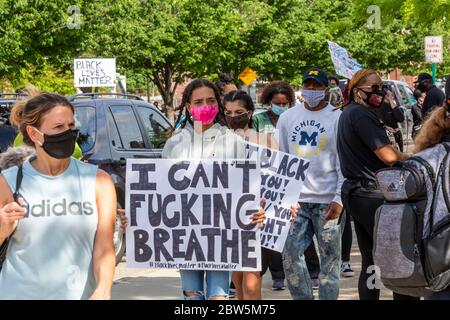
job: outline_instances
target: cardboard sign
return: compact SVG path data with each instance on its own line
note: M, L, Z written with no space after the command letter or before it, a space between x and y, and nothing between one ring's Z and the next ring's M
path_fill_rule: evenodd
M310 161L284 152L259 146L255 144L248 143L246 147L247 152L246 155L247 159L254 161L258 161L261 168L261 198L266 197L265 211L266 209L266 219L264 229L262 233L261 246L275 251L282 252L288 235L291 224L291 206L297 203Z
M261 180L260 169L256 163L244 160L238 161L224 161L210 160L186 161L163 159L128 159L126 181L126 210L130 225L126 233L127 255L127 266L143 268L169 268L199 270L261 271L260 228L252 223L250 216L258 211L260 199L259 194Z
M116 71L116 59L74 59L74 79L75 87L115 87Z

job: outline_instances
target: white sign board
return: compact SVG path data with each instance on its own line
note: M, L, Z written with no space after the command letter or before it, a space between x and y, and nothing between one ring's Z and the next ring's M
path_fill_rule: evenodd
M429 37L425 37L425 58L427 63L442 63L443 61L443 41L442 36L427 36Z
M261 270L261 261L260 230L258 226L251 223L251 215L258 211L260 199L261 172L257 163L243 160L239 161L197 160L187 161L164 159L128 159L126 177L126 211L129 221L129 225L126 235L127 267L203 270L256 271Z
M74 81L75 87L115 87L116 71L116 60L112 58L110 59L74 59Z
M261 191L260 195L266 199L265 207L266 213L266 219L261 239L261 246L274 251L282 252L288 235L291 224L291 215L290 210L291 206L297 204L301 190L309 164L309 160L303 159L296 156L272 149L267 148L254 144L248 143L246 147L246 158L253 161L258 161L261 168Z

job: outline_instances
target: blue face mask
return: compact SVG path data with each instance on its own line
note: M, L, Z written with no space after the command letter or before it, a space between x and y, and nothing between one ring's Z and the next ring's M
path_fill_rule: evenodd
M275 104L272 104L271 107L272 112L277 115L279 116L280 115L289 108L287 107L281 107Z
M323 90L311 90L303 89L302 91L302 95L306 103L307 103L310 108L314 108L318 106L320 102L324 100L325 98L325 91Z

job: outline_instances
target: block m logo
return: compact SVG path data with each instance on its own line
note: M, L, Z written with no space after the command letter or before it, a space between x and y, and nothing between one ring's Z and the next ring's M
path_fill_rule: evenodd
M318 132L314 132L311 136L306 132L305 131L301 131L300 134L300 138L299 145L304 145L305 147L308 143L309 144L312 146L317 146L318 144L317 142Z

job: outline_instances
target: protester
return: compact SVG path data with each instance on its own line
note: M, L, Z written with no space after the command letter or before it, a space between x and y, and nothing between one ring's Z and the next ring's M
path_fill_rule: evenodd
M389 134L392 135L393 139L401 152L403 152L403 136L401 131L399 128L398 123L401 123L405 121L405 118L403 110L397 103L393 94L391 90L387 90L382 104L380 108L379 118L380 118Z
M295 93L289 83L281 81L275 81L268 84L264 89L261 95L260 100L262 104L270 108L266 111L253 116L253 126L256 131L268 134L273 134L277 125L278 120L281 114L289 108L294 106L296 103Z
M255 109L252 99L245 91L238 91L229 92L224 98L225 117L228 127L240 135L247 141L274 149L278 149L278 145L272 136L262 133L258 133L252 129L252 116ZM275 270L283 270L281 258L281 253L264 248L262 248L262 272L233 272L233 281L236 287L239 300L261 300L261 280L268 268L270 263L279 263ZM274 282L274 287L284 287L284 272L274 273L272 273L279 277L273 281L282 282L281 286Z
M268 110L253 116L253 127L255 131L273 136L280 116L283 112L292 107L296 104L295 92L288 82L281 81L275 81L268 84L264 89L261 95L260 100L263 105L269 106ZM283 268L282 257L281 253L271 250L263 249L263 260L268 263L273 282L272 287L273 290L284 290L285 286L284 282L285 278L285 274ZM310 257L312 257L312 263L308 265L312 271L312 276L317 277L319 272L317 255L313 245L308 251Z
M423 102L425 98L426 94L417 89L417 90L414 91L414 96L417 102L412 106L411 111L413 119L412 139L415 140L415 138L420 131L423 122L422 111Z
M423 220L424 237L419 239L424 243L420 249L422 255L428 263L424 265L425 271L429 275L430 287L435 287L431 290L425 290L425 300L450 300L450 287L444 273L448 268L446 254L442 255L448 247L448 219L450 212L450 204L448 200L448 151L450 147L450 96L444 105L431 111L415 141L415 159L421 159L421 162L412 160L403 167L409 169L416 169L425 177L418 180L425 184L424 189L428 197L427 209L418 209L418 217ZM414 282L411 283L412 275L409 279L411 286L405 284L403 287L413 289ZM433 184L430 172L435 172L435 187ZM404 230L413 236L414 230ZM436 287L444 288L439 291L434 291ZM398 239L403 240L403 233ZM419 210L427 211L426 215ZM435 243L430 247L429 242ZM443 144L448 144L446 149ZM428 163L426 168L423 163ZM398 258L400 263L403 258ZM404 223L401 219L398 223ZM436 252L436 244L439 248ZM388 255L387 264L390 261ZM410 201L414 204L414 200ZM389 218L389 222L393 221Z
M181 104L185 110L186 116L185 120L181 125L181 130L177 131L166 143L162 153L163 158L190 160L194 159L245 159L245 148L242 139L226 128L217 123L217 117L219 113L224 113L219 90L212 82L202 79L198 79L189 83L184 91ZM217 300L228 299L231 277L231 272L224 271L180 270L183 294L186 300L202 300L206 299ZM265 211L260 206L260 211L252 216L253 223L258 224L264 223Z
M431 75L427 73L420 73L417 79L414 83L416 84L416 88L422 92L427 93L422 107L422 115L425 119L429 112L431 112L435 107L440 106L444 103L445 97L444 93L438 88L433 84L433 79Z
M359 296L361 300L378 300L380 292L379 286L369 286L369 278L373 273L369 267L374 265L372 253L373 245L373 235L375 211L384 201L383 194L377 188L375 180L375 174L378 170L392 165L397 161L407 160L408 156L394 149L381 122L377 116L377 110L381 107L385 93L382 89L382 81L376 72L370 69L363 69L355 73L349 84L349 92L350 104L345 107L339 121L337 146L343 175L346 179L342 187L342 197L345 208L353 218L354 225L362 260L362 264L358 287ZM394 299L406 299L410 297L394 294Z
M329 83L329 103L337 108L341 108L342 107L344 103L344 99L343 94L339 86L339 79L335 76L330 76L328 77Z
M6 259L3 263L0 275L0 299L109 299L111 290L115 267L115 253L113 240L116 206L116 194L111 177L106 173L95 166L81 162L71 157L74 150L77 133L74 117L74 108L66 98L55 94L30 92L28 100L19 100L12 109L11 122L18 127L24 138L24 144L35 148L36 156L25 162L22 167L16 166L3 171L0 180L0 244L7 245ZM16 191L16 181L21 187ZM22 171L23 178L19 179Z
M219 76L219 80L216 84L219 89L222 100L224 96L230 92L238 90L233 78L230 74L225 73L221 73Z
M286 242L283 259L289 289L293 299L313 299L313 290L303 252L311 245L315 233L317 239L320 257L319 296L320 300L337 300L339 293L340 252L341 235L340 220L342 209L340 190L343 179L341 172L336 147L337 124L341 112L327 102L328 88L328 79L325 72L315 67L306 72L303 78L302 96L306 99L304 103L288 110L280 117L277 127L280 138L280 150L308 159L310 163L304 184L299 196L300 212L291 229Z

